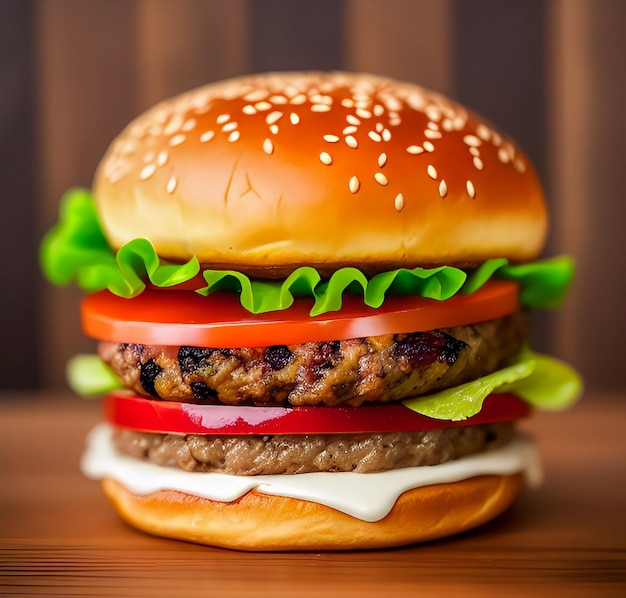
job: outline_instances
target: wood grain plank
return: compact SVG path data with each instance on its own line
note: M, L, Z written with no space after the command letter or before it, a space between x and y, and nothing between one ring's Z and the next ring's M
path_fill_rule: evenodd
M3 403L0 419L0 593L49 595L218 596L318 596L322 593L345 596L418 595L420 591L446 596L527 596L531 594L558 596L622 596L626 588L626 525L622 514L626 499L626 447L621 426L626 414L625 396L590 396L576 408L563 414L539 414L523 426L537 436L546 468L547 480L540 489L525 492L509 511L480 529L446 540L400 549L339 553L243 553L150 537L125 525L115 516L96 483L84 479L75 468L86 432L100 417L98 403L84 403L66 396L20 396ZM39 440L32 444L28 430Z

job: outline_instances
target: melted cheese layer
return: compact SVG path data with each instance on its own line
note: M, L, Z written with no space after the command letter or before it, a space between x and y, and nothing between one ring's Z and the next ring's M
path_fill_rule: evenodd
M115 452L111 441L112 427L103 423L95 427L88 436L87 447L81 461L81 470L90 479L114 478L134 494L145 495L164 489L174 490L218 501L231 502L253 489L266 494L283 496L320 503L362 520L371 522L382 519L390 512L398 497L407 490L433 484L453 482L481 475L497 474L506 475L523 472L529 485L538 485L542 478L542 471L533 440L520 434L506 446L496 450L469 456L439 465L407 468L367 474L336 472L311 473L288 475L236 476L216 473L188 472L172 467L164 467Z

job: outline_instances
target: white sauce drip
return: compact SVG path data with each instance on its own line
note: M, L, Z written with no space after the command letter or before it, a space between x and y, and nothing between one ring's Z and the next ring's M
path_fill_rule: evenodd
M359 474L338 472L285 475L237 476L223 474L188 472L172 467L164 467L117 453L111 443L112 428L106 424L99 424L88 434L86 451L82 457L81 468L86 476L93 479L114 478L135 494L144 495L163 489L175 490L218 501L231 502L253 489L266 494L283 496L306 500L326 505L359 519L370 522L382 519L389 513L399 496L407 490L431 484L453 482L481 475L492 474L506 475L523 472L530 486L538 485L542 478L541 466L532 440L520 434L504 448L465 457L439 465L399 469L378 473Z

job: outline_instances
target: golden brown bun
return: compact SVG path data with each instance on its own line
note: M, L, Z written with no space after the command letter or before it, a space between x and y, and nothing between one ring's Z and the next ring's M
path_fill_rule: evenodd
M197 89L160 104L135 120L111 145L96 174L94 193L108 239L115 248L136 237L148 237L162 257L183 261L195 254L202 263L226 266L279 267L305 264L333 266L352 264L372 269L403 265L472 264L494 256L519 261L534 258L542 248L546 231L546 214L540 182L527 157L519 147L459 104L416 86L374 76L333 73L282 73L234 79Z
M408 491L401 495L389 515L377 522L365 522L320 504L285 497L266 495L253 490L233 503L218 502L173 491L164 490L145 496L134 495L111 477L103 481L104 490L122 518L132 525L152 534L220 547L244 550L348 550L397 546L435 539L464 531L485 523L505 510L522 489L524 476L517 474L508 476L491 475L472 478L464 481L428 486Z

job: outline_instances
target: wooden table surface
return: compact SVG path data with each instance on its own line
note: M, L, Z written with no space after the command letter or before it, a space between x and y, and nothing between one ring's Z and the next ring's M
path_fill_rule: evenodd
M101 418L99 402L84 402L65 394L11 395L0 399L0 595L119 596L291 596L296 597L433 595L439 598L450 596L626 596L626 396L588 396L573 410L560 414L539 414L524 425L537 437L547 477L542 488L525 491L509 511L480 529L446 540L391 550L339 553L242 553L152 537L131 529L118 519L100 491L99 484L83 478L77 467L86 432Z

